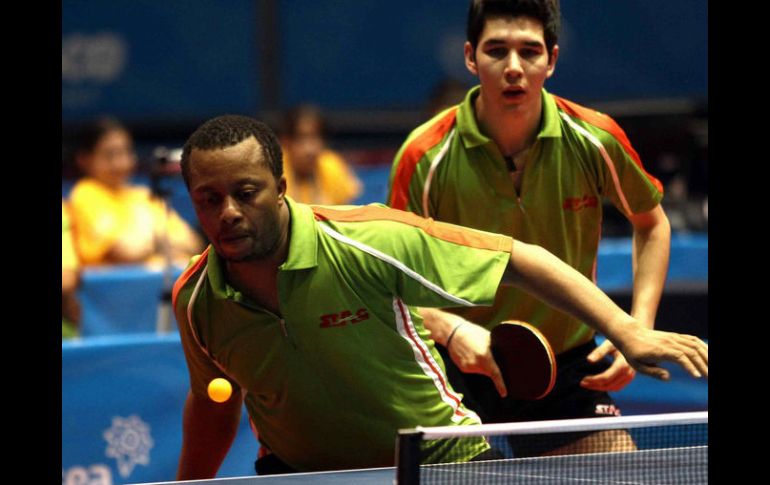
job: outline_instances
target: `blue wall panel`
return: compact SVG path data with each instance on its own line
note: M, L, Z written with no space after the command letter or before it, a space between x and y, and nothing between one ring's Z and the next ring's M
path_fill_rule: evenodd
M475 79L464 69L463 52L467 3L455 0L364 2L356 0L277 0L276 19L261 18L257 0L206 0L184 1L117 0L113 1L63 0L62 5L62 105L64 121L78 121L106 111L127 120L197 120L225 112L252 113L263 108L264 93L260 81L263 71L260 49L264 47L276 57L277 95L268 102L282 108L310 100L330 110L423 109L434 85L450 76L471 84ZM562 2L564 20L556 75L545 85L554 92L580 102L649 98L708 98L708 13L706 1L591 0ZM271 45L261 46L261 27L274 21L277 33Z
M256 30L257 21L256 2L252 0L201 0L189 1L115 0L108 1L64 0L62 4L62 117L68 121L84 120L98 114L109 113L128 121L145 119L176 120L195 119L224 112L253 113L257 108L259 87Z

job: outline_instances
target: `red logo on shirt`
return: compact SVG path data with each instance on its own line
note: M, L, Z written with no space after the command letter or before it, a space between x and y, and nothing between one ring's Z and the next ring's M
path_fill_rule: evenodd
M355 314L348 310L343 311L339 313L326 314L321 316L321 320L320 327L323 328L342 327L348 324L357 324L370 318L368 312L364 307L355 312Z
M595 196L586 195L582 197L566 198L564 199L563 208L566 210L578 211L587 207L598 207L598 198Z

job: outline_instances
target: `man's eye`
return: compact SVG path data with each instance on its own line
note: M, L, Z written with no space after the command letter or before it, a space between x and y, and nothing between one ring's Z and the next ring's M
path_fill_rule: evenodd
M237 193L237 198L240 200L248 200L252 198L256 192L257 191L251 190L245 190Z
M220 198L218 196L211 194L207 194L209 195L203 195L197 198L198 203L209 206L217 205L215 204L219 203Z
M497 58L502 58L506 56L507 55L507 51L505 48L499 47L498 48L494 48L487 50L487 54L492 57Z

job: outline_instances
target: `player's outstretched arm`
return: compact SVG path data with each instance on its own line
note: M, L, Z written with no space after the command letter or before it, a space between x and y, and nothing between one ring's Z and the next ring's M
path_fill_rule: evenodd
M243 400L241 392L235 392L225 403L217 403L207 398L197 396L189 392L186 401L183 416L183 440L176 480L183 480L214 478L228 452L237 433Z
M616 305L609 297L584 276L541 247L515 241L510 264L503 278L504 282L517 286L554 307L579 319L603 334L622 352L626 359L636 370L660 379L668 379L669 372L655 364L664 361L677 362L694 377L708 376L708 349L706 344L696 337L687 335L657 331L646 328Z

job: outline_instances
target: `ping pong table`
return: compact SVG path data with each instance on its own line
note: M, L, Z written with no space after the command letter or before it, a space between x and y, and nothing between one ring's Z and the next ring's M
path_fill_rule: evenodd
M632 452L606 453L484 461L456 464L429 465L421 467L421 475L426 482L443 483L456 480L462 483L476 483L481 484L495 482L536 484L579 483L672 485L677 484L708 484L708 446L689 447L646 450ZM395 467L356 470L250 477L227 478L182 482L203 485L253 485L336 484L391 485L395 483ZM149 485L174 485L180 482L157 482Z

